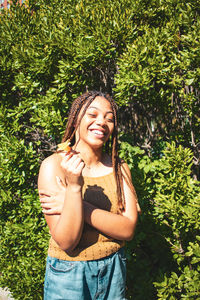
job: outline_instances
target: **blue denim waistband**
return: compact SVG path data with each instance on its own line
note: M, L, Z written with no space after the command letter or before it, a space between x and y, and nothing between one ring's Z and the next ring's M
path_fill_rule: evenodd
M112 300L125 299L126 264L126 260L123 247L117 252L107 257L93 261L66 261L48 256L46 269L44 289L44 300L85 300L95 300L99 299Z

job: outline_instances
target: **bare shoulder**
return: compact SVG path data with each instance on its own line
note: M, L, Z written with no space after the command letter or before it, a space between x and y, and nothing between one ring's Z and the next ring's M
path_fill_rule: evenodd
M57 187L56 176L63 177L63 172L61 166L60 167L61 161L61 157L56 153L55 153L43 160L42 165L41 163L38 179L38 185L39 189L49 187L53 187L56 185Z
M129 192L130 190L134 200L136 203L137 212L140 214L141 214L141 209L139 204L138 201L137 195L135 189L133 185L131 172L129 167L127 163L126 162L122 160L121 165L122 173L124 181L124 186L126 193L128 188Z
M127 178L131 179L131 174L128 164L123 160L120 161L121 167L122 175Z
M57 170L59 170L60 166L61 159L60 159L59 155L55 153L48 157L44 159L40 167L40 174L48 175L48 174L50 175L53 171L53 173Z

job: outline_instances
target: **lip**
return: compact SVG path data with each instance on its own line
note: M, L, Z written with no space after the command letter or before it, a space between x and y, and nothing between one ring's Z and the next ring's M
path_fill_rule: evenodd
M106 135L106 134L105 130L103 130L95 128L92 128L88 130L93 133L96 137L102 138L103 136L103 139Z

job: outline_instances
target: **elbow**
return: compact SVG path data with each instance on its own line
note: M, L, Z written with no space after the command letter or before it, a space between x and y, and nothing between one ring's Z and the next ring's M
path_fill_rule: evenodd
M126 233L125 238L124 236L125 241L131 241L133 238L134 234L134 230L128 230Z
M134 235L137 222L137 218L135 221L129 221L129 223L127 227L124 239L127 241L131 241L133 239Z
M76 246L78 244L72 241L64 241L66 242L60 241L61 242L55 240L56 242L60 248L62 250L66 252L70 252L70 251L74 250L74 249Z
M133 239L134 233L135 232L131 233L127 235L126 234L125 241L131 241Z
M58 228L56 226L54 229L49 232L54 240L60 248L62 250L66 252L69 252L75 249L75 248L79 242L81 235L82 230L76 230L72 232L64 232Z
M78 243L77 239L69 238L67 239L62 237L64 236L62 236L57 235L54 231L53 235L51 232L52 237L57 244L60 248L62 250L66 252L70 252L71 251L76 247Z

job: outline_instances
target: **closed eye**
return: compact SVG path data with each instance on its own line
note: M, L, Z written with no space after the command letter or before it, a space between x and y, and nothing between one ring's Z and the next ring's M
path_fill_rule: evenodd
M107 118L108 122L114 123L113 122L115 121L111 118Z
M88 115L94 118L96 117L96 114L88 113Z

